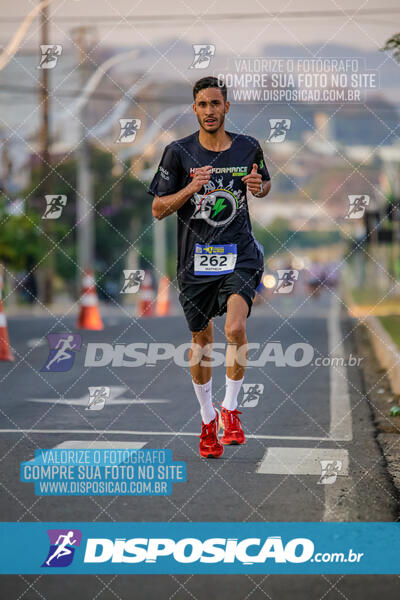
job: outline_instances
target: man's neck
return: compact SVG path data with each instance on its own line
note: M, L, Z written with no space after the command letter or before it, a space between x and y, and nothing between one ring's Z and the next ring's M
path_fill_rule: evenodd
M223 151L227 149L231 146L232 140L231 136L221 127L217 132L213 133L209 133L200 127L199 132L199 141L202 146L209 150L218 152Z

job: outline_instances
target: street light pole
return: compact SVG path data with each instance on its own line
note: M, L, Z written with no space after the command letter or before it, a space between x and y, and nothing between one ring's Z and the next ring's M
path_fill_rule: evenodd
M77 284L79 289L82 272L94 268L94 225L93 178L90 166L90 147L87 129L88 123L88 103L83 103L79 110L80 130L80 142L77 151L77 195L76 202L77 224L77 257L78 271L77 276L78 280ZM81 26L73 30L79 51L80 64L79 69L81 85L84 89L89 77L89 67L87 59L88 39L91 28Z
M155 270L155 274L156 280L158 285L160 277L166 275L167 271L166 258L167 254L166 233L166 218L159 220L154 220L153 239L153 247Z
M51 194L51 167L50 163L51 159L49 145L50 147L49 114L50 107L49 92L49 70L42 67L40 77L41 125L39 135L40 173L40 178L41 182L40 189L43 199L46 195ZM51 240L52 226L51 221L44 220L44 230L46 234L46 243L50 247L43 265L43 274L41 295L43 304L52 304L53 298L54 262L53 249L50 248ZM43 3L40 16L41 22L41 45L48 45L48 22L49 18L48 3Z

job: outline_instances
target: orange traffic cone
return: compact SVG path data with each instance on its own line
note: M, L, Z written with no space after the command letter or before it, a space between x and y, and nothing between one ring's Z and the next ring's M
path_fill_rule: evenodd
M4 313L1 299L2 297L3 278L2 273L3 268L1 265L0 270L0 361L13 361L15 360L12 352L10 348L7 326L6 318Z
M78 320L77 327L83 329L96 330L100 330L104 329L98 306L98 300L95 285L94 275L92 270L87 270L82 279L82 295L80 299L80 312Z
M138 305L138 316L143 317L154 316L154 292L152 283L152 279L150 273L146 271L144 279L141 285L140 298Z
M156 316L166 316L170 314L170 307L169 290L170 280L168 276L161 276L159 282L157 299L156 306Z

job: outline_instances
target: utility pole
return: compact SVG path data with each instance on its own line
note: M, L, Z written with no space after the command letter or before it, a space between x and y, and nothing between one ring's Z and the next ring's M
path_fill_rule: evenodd
M40 172L40 176L41 184L39 189L44 198L47 194L51 194L51 165L50 148L49 113L50 109L49 88L49 69L42 68L40 79L41 124L39 136ZM41 296L44 304L51 304L53 300L54 260L54 254L50 246L51 242L46 238L46 243L48 242L49 251L43 266L43 274ZM48 33L49 27L49 13L48 4L44 4L40 12L41 28L41 44L47 46L49 37ZM43 226L46 236L51 237L52 225L50 220L45 220Z
M94 245L95 241L94 234L93 185L93 177L90 168L90 146L87 129L88 125L88 102L82 106L79 114L80 126L80 142L77 151L77 193L76 203L77 225L77 236L78 290L81 283L82 271L89 269L94 269ZM89 45L89 38L93 33L93 28L81 26L71 30L79 50L79 66L80 82L83 90L88 80L91 70L87 58L87 53Z

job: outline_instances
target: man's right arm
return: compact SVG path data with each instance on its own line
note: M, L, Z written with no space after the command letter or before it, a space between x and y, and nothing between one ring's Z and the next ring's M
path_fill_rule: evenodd
M191 182L181 190L173 194L162 196L155 195L152 206L152 214L158 221L175 212L195 193L199 192L202 187L209 182L210 178L211 166L204 166L206 167L197 168Z

